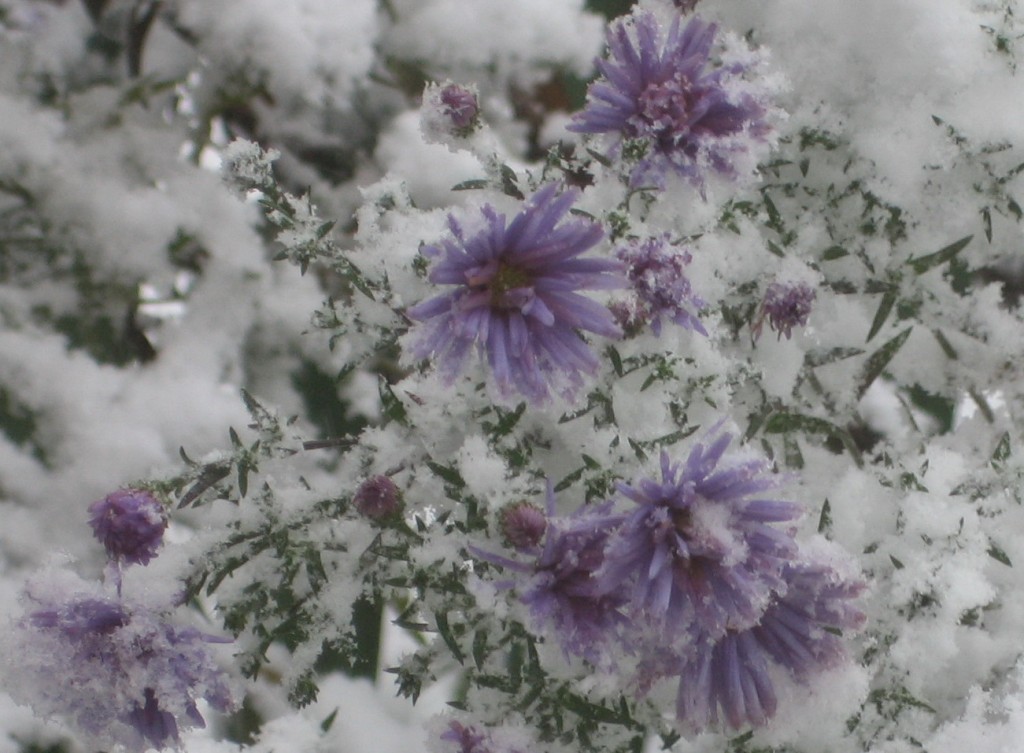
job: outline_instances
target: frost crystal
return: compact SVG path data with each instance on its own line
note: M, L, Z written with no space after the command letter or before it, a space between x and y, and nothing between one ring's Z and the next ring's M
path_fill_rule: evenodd
M693 16L684 28L678 15L664 37L655 16L645 10L636 12L610 26L608 34L609 59L596 61L603 77L589 87L587 105L568 128L573 131L593 134L612 133L617 141L608 156L631 156L638 160L630 175L631 185L663 187L665 174L671 170L701 186L708 169L732 178L738 176L734 156L748 152L755 141L763 141L771 129L767 121L767 99L735 84L746 71L742 66L712 67L710 57L718 27Z
M708 335L694 312L704 307L704 302L693 293L685 268L693 260L689 251L673 249L669 244L667 237L655 237L640 241L633 241L616 249L616 256L628 265L628 277L635 296L634 300L613 309L624 329L634 331L649 322L655 334L660 335L663 316L686 329Z
M803 511L797 503L760 498L761 493L778 485L762 459L720 463L733 436L726 433L695 445L684 463L673 464L666 452L661 455L661 480L643 479L631 485L619 484L618 491L638 506L626 519L610 543L599 578L603 592L615 593L626 587L633 595L633 615L658 631L670 631L676 641L704 641L720 638L726 630L747 628L758 622L775 589L783 587L781 574L784 564L798 552L793 537L770 524L795 520Z
M752 328L755 341L759 337L766 316L771 328L778 333L779 340L784 335L787 339L791 338L793 327L806 326L816 295L815 291L805 283L786 284L773 282L766 290L759 316Z
M369 478L360 485L353 498L356 509L364 516L375 521L384 521L398 515L402 509L401 492L388 476L378 475Z
M127 563L145 565L154 557L162 543L167 521L165 510L158 500L149 492L144 490L123 489L114 492L89 506L89 523L96 537L104 546L110 559Z
M431 282L455 287L450 291L408 309L408 317L425 323L414 336L411 352L415 358L437 358L445 381L452 384L474 345L484 355L503 398L517 391L539 405L549 399L552 387L570 397L583 383L583 374L595 372L600 363L576 330L584 330L608 337L621 335L609 309L576 291L621 287L620 264L612 259L578 258L604 236L600 225L582 218L563 219L579 193L573 189L558 193L559 185L550 184L533 195L511 222L486 204L481 211L486 226L469 237L454 217L448 217L452 237L423 250L426 256L439 257L428 274Z
M132 751L180 745L179 729L206 726L196 704L202 698L218 711L228 711L235 705L227 679L210 654L206 644L231 641L172 625L159 613L146 606L125 603L104 593L100 587L82 584L82 590L70 591L66 583L42 582L31 585L26 593L27 613L4 637L6 658L19 681L6 688L17 701L30 705L40 714L64 718L99 748L119 744Z

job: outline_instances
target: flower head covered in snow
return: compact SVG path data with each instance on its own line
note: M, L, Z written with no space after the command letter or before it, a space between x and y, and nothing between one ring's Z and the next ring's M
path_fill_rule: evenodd
M604 236L600 225L582 218L563 219L579 194L573 189L560 193L558 184L550 184L534 194L510 222L487 204L481 210L485 227L470 235L454 217L448 217L452 237L424 249L424 254L438 258L428 275L431 282L451 286L451 290L408 309L408 317L425 323L414 332L411 352L415 358L437 358L444 380L453 382L474 346L484 355L502 397L518 392L535 403L545 403L553 389L570 397L583 383L583 374L594 372L600 363L578 333L578 329L613 338L621 334L608 308L576 291L622 287L621 264L613 259L579 258Z
M149 491L132 489L121 489L90 505L88 509L90 514L89 523L96 537L104 546L110 560L132 564L146 565L156 554L163 541L163 535L168 523L165 509Z
M609 59L596 61L603 77L590 86L586 108L575 116L569 130L591 134L612 133L616 140L611 153L621 156L630 142L642 153L631 173L630 185L663 187L665 174L672 171L703 187L705 173L710 170L732 178L739 176L734 157L749 151L755 142L764 141L771 129L768 123L766 98L734 86L734 80L744 72L740 66L712 67L709 60L718 27L693 16L683 28L680 15L675 17L666 35L662 35L655 15L639 10L611 25L608 34Z
M15 700L31 705L39 713L64 719L102 748L118 743L133 751L179 745L181 728L206 726L196 703L202 698L218 711L229 711L234 705L229 682L206 648L210 643L231 642L187 628L180 628L168 623L162 614L145 605L127 603L104 592L99 586L61 581L39 578L26 589L27 614L4 638L6 658L18 681L8 688Z
M759 337L766 317L772 329L777 332L780 340L784 336L790 340L794 327L806 326L816 295L815 291L806 283L772 283L767 288L758 317L752 326L752 336L755 342Z
M625 620L619 609L628 601L622 591L599 591L595 573L601 568L609 536L622 521L622 516L611 512L611 503L584 505L568 516L556 517L554 492L549 481L547 492L547 523L543 539L530 553L536 557L531 563L515 560L471 547L470 551L478 558L523 575L514 585L521 599L529 608L536 634L553 635L566 654L580 656L594 663L599 662L610 640L616 638Z
M643 241L635 240L616 248L616 256L629 266L627 274L636 300L612 308L626 331L635 330L649 322L655 335L660 335L663 317L686 329L707 335L706 330L694 312L704 307L703 299L693 293L685 268L693 258L688 251L672 248L666 236L649 238Z
M353 503L360 514L375 522L383 523L393 519L401 513L403 507L401 491L387 475L375 475L362 482L353 497Z
M777 696L769 667L775 664L798 680L806 680L816 671L837 666L847 658L838 631L861 629L865 615L850 602L864 590L863 581L843 576L831 566L812 560L790 563L783 568L784 590L776 594L757 624L746 629L728 631L708 650L690 653L678 670L677 717L684 725L699 730L718 725L720 709L726 725L734 729L765 725L777 710Z
M440 143L454 146L461 139L465 139L481 127L478 93L475 86L464 86L447 80L444 84L429 83L424 90L420 115L421 130L428 143Z
M725 455L733 435L712 431L707 440L696 443L685 462L673 463L666 451L661 454L661 480L646 478L632 484L619 484L618 491L637 505L609 542L599 580L602 592L617 593L624 587L633 593L632 614L639 621L649 624L656 634L671 632L677 643L711 642L729 631L756 625L775 590L783 587L782 568L798 551L791 533L777 529L772 524L795 520L803 510L797 503L764 498L761 493L778 486L778 479L770 475L763 459L729 460Z

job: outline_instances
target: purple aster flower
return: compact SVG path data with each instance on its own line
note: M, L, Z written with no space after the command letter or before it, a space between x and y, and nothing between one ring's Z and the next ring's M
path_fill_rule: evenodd
M847 658L838 631L861 629L865 616L852 602L866 587L860 580L844 576L828 565L811 561L787 564L783 569L784 590L776 594L757 624L742 630L729 630L708 650L693 652L680 667L677 700L677 716L682 723L698 730L719 725L719 711L725 724L733 729L765 725L777 710L777 697L769 667L775 664L799 680L807 680L814 672L839 665Z
M438 358L444 379L452 384L474 345L484 356L502 397L518 392L538 404L548 400L552 388L570 397L583 383L583 374L595 372L600 362L577 332L581 329L611 338L621 335L609 309L576 291L587 289L605 289L622 286L620 263L611 259L578 258L600 240L604 233L598 224L582 218L563 219L579 194L575 189L558 193L559 185L550 184L533 195L511 222L488 205L482 207L483 227L469 236L454 217L448 217L452 237L423 250L426 256L439 257L428 274L431 282L452 286L451 290L408 309L407 316L424 323L410 349L415 358Z
M712 170L731 178L738 176L737 156L746 154L770 132L765 97L752 94L745 85L738 85L744 71L741 66L713 67L709 61L718 28L694 16L683 28L680 15L675 17L665 36L652 13L638 10L608 27L609 59L595 61L603 77L590 85L586 108L575 116L569 130L592 134L611 133L616 138L609 155L638 159L630 177L632 186L663 187L665 173L672 171L703 187L705 171Z
M514 548L521 550L532 550L542 541L547 525L547 517L544 511L535 505L525 501L520 501L509 505L502 509L499 515L499 528L506 542Z
M787 339L791 338L793 328L806 325L817 293L805 283L771 283L766 290L758 318L752 326L752 334L755 342L760 335L765 318L767 318L772 329L778 333L778 340L784 335Z
M113 561L145 565L154 557L162 543L167 520L164 508L150 492L143 490L123 489L114 492L89 506L89 523L97 539L104 545L109 558Z
M476 94L463 86L453 83L442 87L439 96L440 101L445 109L445 113L450 119L455 131L465 131L473 126L477 119L479 107Z
M454 744L457 753L490 753L490 747L486 744L487 736L477 731L476 727L464 725L457 721L453 720L449 722L448 729L439 736L441 740Z
M363 515L371 520L379 522L388 520L398 515L402 509L401 492L388 476L376 475L365 480L358 488L353 498L356 509Z
M782 568L798 551L791 533L775 528L772 524L795 520L803 510L797 503L764 498L760 494L778 485L763 459L722 460L733 435L725 433L696 444L684 463L673 464L665 451L661 456L661 480L645 478L631 485L619 484L618 491L637 505L609 542L599 579L603 592L615 593L626 587L633 595L632 617L651 626L663 638L670 630L675 642L716 640L730 629L744 629L758 622L775 589L783 587Z
M616 256L629 266L627 274L636 299L619 310L619 316L626 315L626 321L619 320L626 330L636 330L649 321L655 335L660 336L662 316L684 328L706 336L707 332L694 312L704 307L704 301L693 293L685 268L693 260L688 250L673 248L668 242L668 236L649 238L643 241L633 241L616 249Z
M554 492L549 482L547 494L547 525L542 545L534 561L522 562L470 547L470 551L478 558L526 576L514 585L523 603L528 606L538 634L553 635L560 643L565 653L580 656L594 663L599 663L610 640L616 637L626 621L620 609L628 600L621 591L599 589L595 575L603 564L605 548L610 535L622 521L622 516L611 513L612 502L582 506L567 517L556 517Z
M180 745L179 729L206 725L196 703L202 698L221 713L235 706L228 680L209 652L208 644L231 641L167 623L162 614L146 606L116 600L97 587L81 583L81 590L70 590L67 581L32 583L26 593L27 615L3 637L7 662L18 681L7 688L16 700L31 706L41 715L60 717L72 725L96 748L121 744L131 752Z
M465 86L448 81L442 84L428 83L423 93L420 121L421 129L428 143L441 143L457 148L464 144L463 140L473 134L481 125L479 114L479 102L475 87Z

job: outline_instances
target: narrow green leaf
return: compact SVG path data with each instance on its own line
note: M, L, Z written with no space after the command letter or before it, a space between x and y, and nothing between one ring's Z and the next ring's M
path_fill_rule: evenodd
M1009 457L1011 453L1010 437L1009 432L1004 432L991 456L990 463L995 468L1001 468Z
M992 243L992 221L990 208L986 207L981 210L982 216L985 236L988 243Z
M907 261L907 265L917 274L922 274L951 260L970 243L974 235L969 235L944 247L938 251L921 257L912 258Z
M819 533L827 535L832 529L831 505L827 497L824 501L819 519L817 530Z
M464 488L466 484L460 473L455 469L429 460L426 465L433 473L446 482L457 488Z
M958 360L958 354L941 330L937 328L933 330L933 334L947 357L952 360Z
M849 252L841 246L835 245L826 249L822 254L822 261L832 261L849 255Z
M995 422L995 416L986 398L974 388L970 388L968 393L974 401L978 407L986 421L991 424Z
M518 186L518 177L513 169L507 165L502 164L500 168L500 172L502 184L502 189L505 194L521 200L525 198Z
M402 425L407 425L408 418L406 410L404 406L394 393L391 387L383 376L379 376L378 381L378 390L381 401L382 413L385 417Z
M910 335L913 327L908 327L893 338L885 343L868 358L862 370L857 389L858 398L862 397L870 386L881 373L896 354L903 346Z
M895 287L890 287L884 294L874 317L865 342L869 342L878 332L884 324L892 310L897 298L898 292Z
M906 566L897 558L893 555L890 555L890 559L894 567L898 570L902 569Z
M470 180L462 181L451 188L452 191L456 191L477 190L486 188L488 185L488 181L484 179L472 179Z
M864 353L863 349L848 347L834 347L832 348L813 348L807 351L805 358L805 366L811 368L835 362L859 355Z
M337 707L321 722L320 727L322 732L326 733L331 729L336 719L340 709Z
M453 656L460 665L464 664L465 658L453 634L448 620L447 613L441 612L435 613L437 630L440 635Z
M990 541L990 546L987 552L988 555L1002 564L1008 567L1013 567L1012 563L1005 551L993 542Z
M605 167L611 167L612 163L607 157L593 150L588 148L586 151L588 155L601 165Z

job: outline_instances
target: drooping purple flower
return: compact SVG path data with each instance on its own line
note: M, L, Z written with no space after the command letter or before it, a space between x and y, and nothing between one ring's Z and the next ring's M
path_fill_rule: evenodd
M424 255L438 257L429 274L430 281L453 289L408 309L407 316L422 323L410 349L415 358L437 358L445 381L453 382L474 346L485 357L501 395L507 397L516 392L539 404L548 400L552 389L569 396L583 384L583 375L594 372L600 363L577 332L583 330L611 338L621 335L608 308L576 291L621 287L620 263L611 259L579 258L604 236L600 225L582 218L563 219L579 193L571 189L558 194L559 186L551 183L533 195L511 222L488 205L482 207L483 227L469 235L454 217L448 217L452 237L424 249Z
M357 510L363 515L371 520L379 522L386 521L395 517L402 511L401 492L390 478L384 475L375 475L362 482L353 497L353 502Z
M539 545L543 538L547 525L547 517L544 511L535 505L524 500L510 504L501 510L499 514L499 528L506 542L514 548L521 550L530 550Z
M626 331L638 329L649 322L654 334L660 336L663 317L686 329L708 335L695 312L704 307L704 301L694 294L685 270L693 258L689 251L672 247L665 236L632 241L615 249L616 256L627 265L627 273L635 298L619 310L627 317L619 320Z
M661 480L646 478L630 485L620 484L617 491L637 504L609 543L599 578L603 590L613 593L625 588L632 593L632 617L680 643L715 641L728 630L744 629L757 623L776 589L783 587L782 568L798 551L791 533L772 525L797 519L803 509L796 503L765 498L762 493L778 485L763 459L729 459L724 456L733 435L724 433L695 445L684 463L672 463L667 452L661 453Z
M523 562L469 547L474 556L524 576L515 582L514 586L521 599L529 608L534 630L538 635L551 636L558 641L567 655L576 655L595 663L599 662L626 622L620 609L628 599L621 590L601 590L595 576L603 564L605 548L610 535L622 521L622 516L611 512L612 502L584 505L568 516L556 517L554 491L549 483L547 494L547 526L540 551L532 562Z
M42 582L32 583L26 593L27 613L3 638L4 657L16 681L6 688L17 701L32 706L40 715L60 717L76 728L86 740L101 749L120 744L132 752L180 745L179 730L206 725L196 703L202 698L221 713L235 706L229 682L209 652L208 644L231 641L170 624L162 613L141 604L128 603L112 597L98 587L83 583L80 590L69 590L67 582Z
M612 23L608 32L609 58L595 62L603 77L589 86L586 108L575 116L569 130L592 134L612 133L615 139L608 156L637 159L631 174L631 185L663 187L665 173L674 172L702 187L706 171L714 171L729 177L737 177L737 156L747 154L756 142L763 141L771 129L767 119L766 98L738 85L744 71L741 65L714 67L710 58L718 27L693 16L685 26L677 15L664 36L653 13L636 9L632 14Z
M859 579L842 575L830 565L812 561L787 563L783 569L784 590L776 593L758 623L746 629L728 631L708 650L691 652L678 669L677 718L686 726L699 730L724 724L733 729L765 725L777 710L777 696L769 667L775 665L798 680L805 681L816 672L839 665L847 658L839 631L861 629L865 616L852 602L865 588Z
M163 541L163 535L167 525L167 517L164 507L149 491L135 489L121 489L90 505L88 509L90 514L89 523L96 537L104 546L111 561L146 565L156 554Z
M752 332L755 342L760 334L766 317L772 330L777 331L780 341L783 335L790 340L794 327L806 326L817 293L806 283L771 283L766 290L758 318L752 326Z

